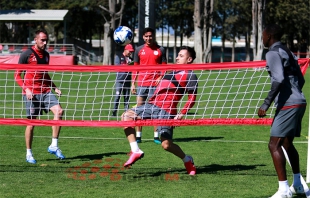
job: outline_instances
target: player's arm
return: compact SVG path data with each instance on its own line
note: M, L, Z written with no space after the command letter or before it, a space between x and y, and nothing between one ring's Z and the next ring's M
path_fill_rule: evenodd
M188 93L188 97L187 101L179 114L178 112L178 116L177 114L174 119L175 119L179 120L183 118L184 114L185 116L189 110L194 106L196 99L197 94L197 90L189 90Z
M281 85L284 79L284 70L282 64L282 62L279 55L274 52L271 51L266 54L267 65L269 66L269 67L271 79L272 82L270 90L262 105L261 106L258 111L258 116L260 117L264 117L266 114L266 112L269 108L271 104L274 100L275 98L278 94L280 90Z
M162 64L165 65L167 64L167 60L166 51L163 47L160 47L160 50L162 54L161 61ZM167 71L161 71L161 77L160 81L162 79L166 72Z
M22 70L16 70L14 74L14 78L17 83L26 93L28 99L31 99L32 97L32 93L30 87L27 87L24 82L24 78L23 80L22 75L23 74L26 72ZM29 54L25 52L21 54L19 59L18 64L28 64L28 62Z
M14 78L18 85L24 90L26 87L24 87L24 82L22 77L20 76L25 72L22 70L16 70L14 74Z
M133 71L132 73L131 90L132 94L136 94L136 89L135 84L136 86L136 80L138 75L138 71ZM141 50L137 49L134 53L134 66L136 66L140 65L139 51Z
M198 79L196 75L194 73L190 72L187 77L187 82L188 82L185 88L186 88L186 92L188 96L187 102L185 104L181 111L175 118L176 119L182 119L185 114L194 106L196 99L198 88Z
M61 91L55 84L50 77L50 75L46 72L44 76L44 79L48 81L49 83L50 81L50 85L51 89L53 89L57 94L59 96L62 94Z

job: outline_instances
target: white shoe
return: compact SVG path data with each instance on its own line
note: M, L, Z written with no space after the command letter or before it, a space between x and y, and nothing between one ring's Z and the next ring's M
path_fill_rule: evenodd
M36 160L34 159L32 155L26 155L26 162L33 164L36 164Z
M290 190L292 193L293 194L300 195L304 195L305 194L303 185L301 183L300 185L296 187L292 185L290 186Z
M282 191L278 190L272 197L269 198L292 198L292 193L289 189L286 191Z

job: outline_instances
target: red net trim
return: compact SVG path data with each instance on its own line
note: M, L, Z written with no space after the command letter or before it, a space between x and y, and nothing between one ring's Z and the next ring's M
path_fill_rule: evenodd
M39 120L17 119L0 119L0 125L23 125L44 126L61 126L92 127L123 127L146 126L200 126L205 125L203 126L210 125L271 125L273 119L258 118L260 119L247 119L225 118L215 118L213 119L207 119L185 120L148 120L126 121L71 121L65 120L67 121L61 120L57 121L53 120Z

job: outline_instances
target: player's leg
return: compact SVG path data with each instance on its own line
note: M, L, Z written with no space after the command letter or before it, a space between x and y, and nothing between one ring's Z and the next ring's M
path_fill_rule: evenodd
M295 147L293 143L294 137L300 137L301 133L301 129L302 119L304 115L306 107L301 107L297 108L291 109L287 111L288 116L289 116L295 119L289 119L290 122L287 127L291 127L291 130L294 131L294 136L290 137L287 137L287 141L284 142L283 146L285 149L291 165L293 173L293 182L290 188L293 194L297 194L302 195L305 193L305 188L309 189L308 188L307 186L304 187L301 180L300 165L299 158L299 154Z
M274 198L283 196L292 197L292 192L291 192L287 178L286 167L286 159L283 151L282 146L289 152L293 152L292 142L294 138L295 134L293 126L290 126L292 118L292 115L289 110L277 110L271 127L271 131L270 138L268 146L278 178L279 187L277 192L271 197Z
M32 149L33 138L34 132L34 126L30 125L27 125L25 131L25 135L26 153L26 160L28 163L32 163L35 164L36 162L36 161L33 156ZM25 104L27 118L30 119L36 119L36 118L40 113L40 105L39 101L36 100L35 95L34 95L32 100L28 100L25 95L24 97L23 95L23 100Z
M124 167L126 167L130 166L136 162L137 160L141 159L144 155L143 151L141 150L140 149L136 140L135 133L135 129L132 127L125 127L124 130L124 132L127 138L131 148L130 156L128 160L124 163ZM141 119L136 113L136 112L130 109L129 109L122 114L121 119L123 121L132 121L137 119Z
M44 106L46 111L49 110L53 113L54 117L53 120L62 120L63 110L58 100L55 95L50 92L51 93L44 94L43 93L42 98L44 102ZM51 144L48 148L48 152L55 155L57 158L64 159L65 157L62 153L58 146L58 140L61 128L61 126L52 126L52 140Z
M138 87L137 94L136 102L137 107L141 106L141 105L145 104L145 102L147 98L148 91L148 87ZM136 141L139 143L143 142L142 141L142 128L141 126L137 126L136 129Z
M159 138L159 134L157 130L157 126L154 126L154 142L155 144L159 144L159 145L161 144L161 140ZM149 86L148 97L148 98L152 97L154 95L156 88L155 86L151 86L150 88Z
M130 82L125 82L124 85L123 89L124 101L124 109L127 110L129 109L130 91L131 91L130 88Z
M114 102L114 106L112 112L112 116L116 116L117 115L117 111L119 106L119 103L122 91L123 85L122 83L116 82L115 85L115 91Z
M182 160L187 171L189 175L195 175L196 173L196 168L194 164L193 158L190 156L185 154L183 150L176 144L174 143L172 139L173 133L173 127L167 126L159 126L157 127L161 134L161 144L163 149L173 154L181 159L183 159Z

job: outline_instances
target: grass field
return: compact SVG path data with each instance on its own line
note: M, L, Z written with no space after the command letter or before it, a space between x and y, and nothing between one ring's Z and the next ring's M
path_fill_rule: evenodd
M1 150L0 165L0 198L23 197L39 198L44 197L50 198L55 197L77 198L92 197L194 197L220 198L224 197L235 198L257 198L268 197L275 193L278 187L277 178L267 146L270 126L220 126L178 127L175 131L174 139L184 150L188 154L193 156L197 169L197 175L193 177L188 176L181 160L169 153L163 151L160 146L152 143L152 127L144 127L143 142L139 146L145 153L145 157L128 169L123 169L122 165L128 158L127 153L130 149L121 128L63 127L59 141L59 145L67 159L60 161L46 151L51 141L51 127L36 127L33 147L33 152L38 164L33 165L25 162L24 127L16 126L0 126L0 146ZM300 156L302 174L306 177L307 150L309 115L309 106L303 120L302 136L295 140ZM310 71L306 75L306 83L304 91L309 103L310 100ZM292 173L287 165L289 182L292 183Z

